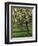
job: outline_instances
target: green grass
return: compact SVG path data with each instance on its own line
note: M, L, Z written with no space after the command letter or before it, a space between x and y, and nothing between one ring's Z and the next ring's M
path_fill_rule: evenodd
M29 33L28 31L26 27L26 26L14 25L13 26L11 34L11 37L31 37L32 35L32 26L27 27L29 28Z

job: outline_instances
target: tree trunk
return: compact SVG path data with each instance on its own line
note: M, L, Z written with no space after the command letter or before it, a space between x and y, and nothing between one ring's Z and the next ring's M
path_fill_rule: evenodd
M28 22L26 20L26 23L27 33L29 33Z

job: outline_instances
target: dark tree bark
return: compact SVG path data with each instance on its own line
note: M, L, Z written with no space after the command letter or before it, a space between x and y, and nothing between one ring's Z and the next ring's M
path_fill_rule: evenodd
M26 20L26 23L27 33L29 33L28 22Z

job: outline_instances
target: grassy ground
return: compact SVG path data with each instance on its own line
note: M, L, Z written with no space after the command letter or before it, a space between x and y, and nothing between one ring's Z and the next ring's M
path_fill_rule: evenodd
M12 29L11 36L14 37L28 37L32 36L32 26L28 26L29 30L29 32L26 27L27 26L16 25L14 24Z

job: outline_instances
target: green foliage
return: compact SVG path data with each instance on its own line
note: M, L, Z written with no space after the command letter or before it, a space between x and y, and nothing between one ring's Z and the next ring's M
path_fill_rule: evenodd
M12 34L12 37L25 37L26 36L28 37L28 36L32 36L32 8L12 8L12 17L11 17L12 19L11 19L11 26L12 26L12 29L11 29L12 30L12 33L11 33ZM28 34L30 34L28 35ZM30 33L29 33L30 32Z

